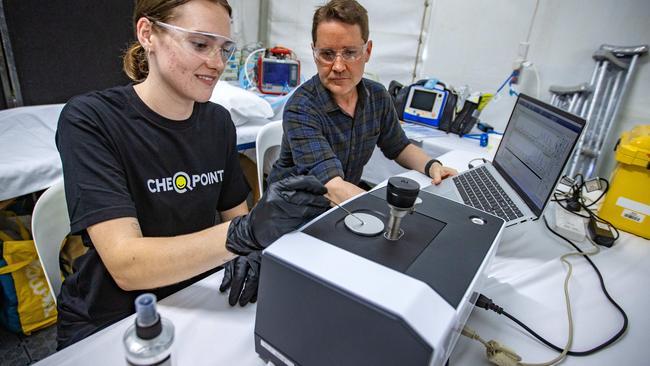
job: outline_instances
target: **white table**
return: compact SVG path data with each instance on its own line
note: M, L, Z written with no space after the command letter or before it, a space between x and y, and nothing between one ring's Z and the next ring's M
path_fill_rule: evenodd
M0 142L3 152L0 157L0 201L12 198L44 189L59 181L62 175L61 163L54 139L58 118L64 104L48 105L16 108L0 111Z
M562 288L565 270L558 257L573 249L549 234L540 220L507 228L488 274L489 278L483 293L555 344L563 346L566 339L566 318ZM172 320L176 328L176 337L173 355L175 365L265 365L255 352L253 338L255 306L231 307L227 304L227 295L217 292L223 272L219 272L161 301L159 308L162 315ZM650 275L650 241L622 232L618 243L610 249L604 248L593 259L602 272L611 294L627 312L630 323L628 332L619 342L595 355L581 358L569 357L562 365L645 365L650 357L648 333L650 321L647 311L650 307L650 291L647 286ZM580 350L592 347L607 339L617 331L621 322L620 316L601 294L596 277L586 262L579 258L573 258L574 272L570 285L575 327L574 348ZM41 361L38 365L80 365L91 364L95 366L124 364L124 355L121 342L123 333L135 319L131 316ZM555 352L550 351L504 317L476 308L467 323L486 339L496 339L513 348L528 362L548 361L556 356ZM461 337L451 357L450 365L490 365L485 359L483 346L474 341ZM462 167L470 152L455 152L439 157L448 165ZM427 180L422 174L411 172L409 176Z
M478 140L466 138L462 138L455 134L451 133L448 134L436 129L424 126L407 123L402 123L402 127L408 137L418 145L431 157L438 158L444 154L454 151L459 151L464 152L467 162L475 158L483 158L491 160L496 152L501 136L494 134L489 134L489 143L487 147L481 147ZM377 184L388 177L404 173L409 171L395 162L390 160L385 157L379 148L375 147L372 155L369 161L365 166L361 179L371 184ZM463 167L454 167L458 170L464 170L468 168L466 162ZM441 160L446 166L448 164Z
M567 339L567 320L562 286L567 267L558 260L561 255L575 250L561 240L550 236L542 221L507 228L499 249L492 263L487 283L483 293L511 314L559 347L563 347ZM650 291L647 284L650 279L650 241L622 232L621 239L611 248L602 248L599 254L592 257L592 261L599 267L611 296L626 312L629 319L628 331L619 342L594 355L586 357L569 357L561 365L647 365L650 357L649 338L650 318L646 313L650 307ZM569 287L574 324L574 335L573 350L586 350L602 343L619 331L623 319L601 292L597 277L585 259L572 256L573 272ZM476 330L486 340L495 339L516 350L524 362L533 363L549 361L558 354L548 349L504 316L481 309L475 309L470 318L467 325ZM450 359L450 365L487 365L483 345L461 336ZM578 245L584 250L591 247L585 242Z
M59 154L55 144L55 134L59 116L64 104L22 107L0 111L0 142L3 152L0 157L0 201L5 200L45 189L62 179L62 168ZM266 119L253 119L237 127L237 140L238 150L253 149L257 134L264 124L271 122Z

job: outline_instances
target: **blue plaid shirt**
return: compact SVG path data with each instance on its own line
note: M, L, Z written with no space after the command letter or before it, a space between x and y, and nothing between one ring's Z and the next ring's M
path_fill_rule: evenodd
M280 156L274 165L269 177L269 184L292 175L313 175L324 184L338 176L351 183L356 184L360 182L363 168L370 158L375 146L379 146L384 155L390 159L395 159L410 142L401 128L391 99L385 88L379 83L364 79L356 86L359 96L356 107L354 117L349 116L336 103L329 92L322 84L317 74L296 90L285 107L283 117L283 136Z

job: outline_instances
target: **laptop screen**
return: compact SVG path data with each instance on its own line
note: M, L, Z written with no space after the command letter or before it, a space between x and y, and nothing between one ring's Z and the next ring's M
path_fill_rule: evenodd
M493 162L494 166L526 203L538 218L541 214L552 193L585 124L584 119L520 93L512 113Z

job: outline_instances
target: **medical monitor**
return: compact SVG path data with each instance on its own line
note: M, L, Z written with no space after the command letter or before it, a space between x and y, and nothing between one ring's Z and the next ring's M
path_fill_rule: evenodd
M258 68L258 88L262 93L271 94L285 94L298 85L299 81L300 66L299 61L282 59L265 58L260 61Z
M421 123L437 127L442 117L443 111L447 96L447 90L436 88L431 89L416 85L410 88L402 116L404 121Z

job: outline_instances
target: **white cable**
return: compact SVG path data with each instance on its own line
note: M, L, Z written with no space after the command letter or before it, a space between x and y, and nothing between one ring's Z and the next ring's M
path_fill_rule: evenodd
M536 0L534 11L532 15L526 39L526 42L529 43L533 27L536 17L538 9L539 4L539 0Z
M517 56L513 63L513 70L519 70L521 73L526 66L530 44L530 39L535 21L537 15L539 4L539 0L536 0L534 9L529 25L527 33L526 40L519 43L518 51ZM539 98L539 91L538 89L537 97ZM521 75L518 76L521 77Z
M244 64L244 76L245 78L248 83L248 87L251 88L255 87L255 84L253 84L249 76L249 74L248 65L253 55L254 55L259 52L267 50L264 48L260 48L253 51L248 55Z
M501 345L497 342L492 340L488 342L484 341L476 332L467 327L463 329L462 334L468 338L477 340L485 346L488 355L491 356L490 361L500 365L537 366L550 366L558 364L565 358L571 347L573 340L573 320L571 312L571 308L568 285L572 272L572 264L566 259L570 256L591 256L599 253L600 249L597 245L592 242L594 250L590 252L572 252L565 254L560 257L561 261L568 265L568 269L564 283L564 290L567 313L569 335L565 346L561 354L552 360L547 362L534 364L521 362L521 357L517 355L514 351Z
M594 250L589 252L571 252L563 255L560 259L563 262L569 267L565 279L564 284L565 300L567 309L567 313L569 329L569 334L567 342L562 353L552 360L544 363L535 364L519 363L522 366L547 366L554 365L562 361L566 356L571 346L573 339L573 322L569 294L568 285L572 272L572 264L566 259L570 256L591 256L599 253L600 249L598 246L592 243Z

